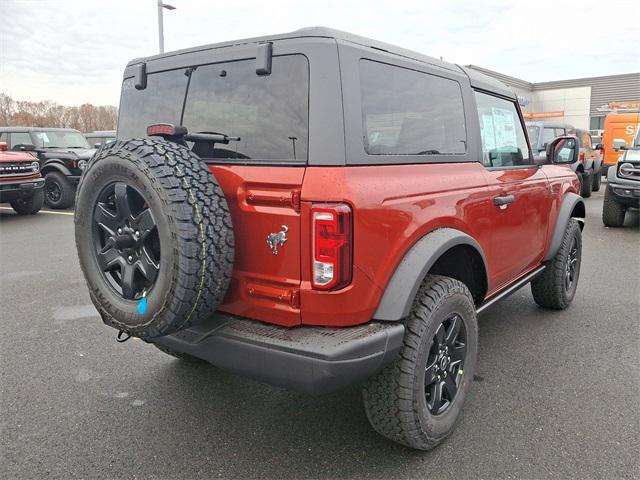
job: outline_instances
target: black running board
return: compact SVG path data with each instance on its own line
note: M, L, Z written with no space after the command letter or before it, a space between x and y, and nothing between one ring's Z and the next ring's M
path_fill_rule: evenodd
M477 314L481 313L494 304L499 301L509 296L530 282L544 271L546 267L545 265L542 265L516 282L487 301L482 304L477 310Z

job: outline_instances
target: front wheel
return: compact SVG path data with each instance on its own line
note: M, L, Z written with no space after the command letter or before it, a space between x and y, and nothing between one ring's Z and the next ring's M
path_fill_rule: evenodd
M10 203L15 212L20 215L28 215L37 213L42 207L44 195L42 190L37 190L31 197L13 200Z
M410 315L406 322L406 331L403 345L395 361L369 380L363 390L363 400L368 419L375 430L387 438L415 449L428 450L440 443L454 428L473 380L476 364L478 333L475 306L469 290L462 282L448 277L429 275L419 290Z
M54 209L65 209L72 206L75 198L76 188L62 173L55 171L47 173L45 176L44 197L45 204Z
M554 257L548 262L545 271L531 282L531 289L535 302L541 307L560 310L568 307L574 298L578 282L581 264L581 250L582 244L581 231L578 221L571 218L567 226L560 248Z
M603 204L602 219L605 226L610 227L622 227L624 223L626 211L626 207L616 201L613 192L611 191L611 187L607 187L605 191L605 195Z

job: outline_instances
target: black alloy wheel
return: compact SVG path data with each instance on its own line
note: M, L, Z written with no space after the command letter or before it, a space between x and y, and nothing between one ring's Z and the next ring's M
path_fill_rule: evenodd
M93 222L95 257L98 265L110 286L125 300L136 300L142 298L153 288L160 269L160 244L156 222L146 200L138 190L122 182L115 182L107 185L99 195L93 211Z
M466 354L466 332L463 319L457 314L452 314L440 324L433 338L425 370L425 393L428 409L432 415L439 415L445 412L454 400L463 377L463 371Z
M576 272L576 268L579 260L577 240L574 236L570 247L565 269L565 279L564 283L565 289L568 293L573 285L573 284L577 277Z
M45 187L45 193L46 199L49 204L56 204L60 202L62 195L62 187L57 181L54 180L46 182Z

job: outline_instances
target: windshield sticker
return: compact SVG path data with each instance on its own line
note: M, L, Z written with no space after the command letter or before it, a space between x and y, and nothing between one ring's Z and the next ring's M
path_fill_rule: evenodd
M513 113L511 110L504 109L493 107L492 110L495 138L496 143L502 147L509 146L517 146L517 142L515 126L515 121Z

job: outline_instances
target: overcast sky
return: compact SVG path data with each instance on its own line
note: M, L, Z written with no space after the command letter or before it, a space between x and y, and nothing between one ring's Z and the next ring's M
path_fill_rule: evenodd
M542 81L635 72L640 71L640 0L493 0L489 1L439 0L368 0L364 1L304 0L164 0L178 9L165 12L165 47L166 51L222 41L294 30L302 27L321 25L348 31L398 45L459 64L474 64L530 81ZM16 99L31 100L51 99L62 104L73 105L89 102L96 104L118 104L122 70L131 58L158 53L156 0L0 0L0 90Z

